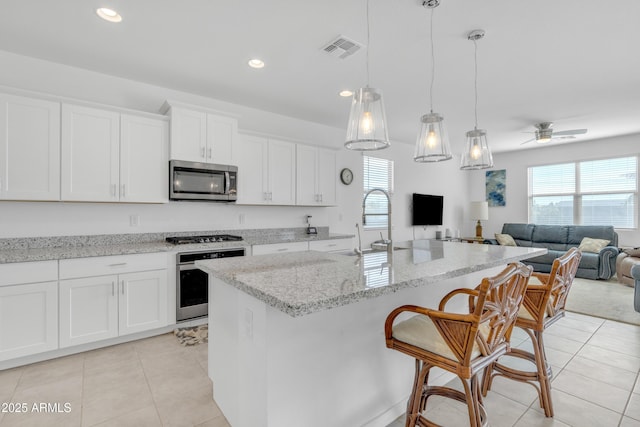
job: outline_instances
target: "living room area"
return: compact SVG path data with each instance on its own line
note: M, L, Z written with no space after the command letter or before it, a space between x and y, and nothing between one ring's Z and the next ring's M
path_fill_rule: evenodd
M634 311L634 293L633 280L628 276L637 254L633 249L640 246L640 233L638 229L637 190L637 167L638 161L637 134L604 139L552 145L532 150L494 153L494 170L505 170L504 206L489 206L487 219L482 221L483 237L488 240L503 232L504 224L517 223L524 224L614 226L617 242L609 244L617 247L621 255L615 254L611 267L621 267L621 281L614 272L598 277L577 276L567 301L567 309L574 312L632 324L640 325L640 312ZM469 176L468 183L472 200L486 200L486 171L473 171ZM596 204L607 205L619 204L626 197L624 209L629 215L623 220L617 213L611 221L613 209L609 205L605 210L593 208ZM534 186L532 175L536 169L538 182ZM620 167L620 159L632 169ZM623 175L623 180L612 179L616 175ZM606 185L619 186L610 189ZM588 185L587 181L597 183ZM596 170L601 166L603 171ZM616 224L612 221L623 221Z

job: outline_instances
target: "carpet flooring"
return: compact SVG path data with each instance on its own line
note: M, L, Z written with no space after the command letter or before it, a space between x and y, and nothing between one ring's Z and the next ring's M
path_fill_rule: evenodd
M566 309L569 311L621 322L640 325L640 313L635 311L633 307L634 288L618 283L615 277L609 280L592 280L580 278L575 278L567 300Z

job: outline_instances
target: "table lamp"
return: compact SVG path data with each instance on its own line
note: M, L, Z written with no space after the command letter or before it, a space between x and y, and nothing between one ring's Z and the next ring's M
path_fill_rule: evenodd
M470 203L469 217L474 220L477 220L476 229L476 238L482 238L482 229L481 220L488 220L488 202L484 201L474 201Z

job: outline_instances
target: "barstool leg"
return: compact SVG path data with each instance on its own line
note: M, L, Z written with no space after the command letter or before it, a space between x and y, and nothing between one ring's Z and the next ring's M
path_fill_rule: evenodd
M428 381L428 377L431 365L416 359L415 364L415 373L413 389L408 401L405 426L408 427L415 427L416 424L420 416L421 411L426 404L426 398L423 393L424 387Z
M553 417L554 413L552 404L550 383L552 374L551 373L551 369L547 361L543 340L543 335L541 331L532 331L531 337L533 341L534 353L536 363L539 385L540 383L540 396L541 404L547 417Z

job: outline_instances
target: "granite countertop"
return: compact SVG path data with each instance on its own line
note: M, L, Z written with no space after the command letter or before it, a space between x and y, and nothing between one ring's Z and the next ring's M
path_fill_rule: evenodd
M297 317L375 297L407 288L419 286L544 254L547 250L543 248L515 247L422 240L410 243L411 248L394 251L390 261L386 252L372 252L360 257L352 255L318 252L314 251L255 256L247 258L230 258L195 262L197 266L214 276L271 306L293 317Z
M68 236L33 238L20 238L0 239L0 264L7 263L54 260L102 256L163 252L185 252L212 249L245 247L253 245L350 238L354 235L330 233L328 227L318 227L318 235L306 235L306 228L261 229L241 230L223 230L188 232L105 235L73 236ZM242 236L244 240L227 242L174 245L166 242L165 238L171 236L208 235L212 234L229 234Z

